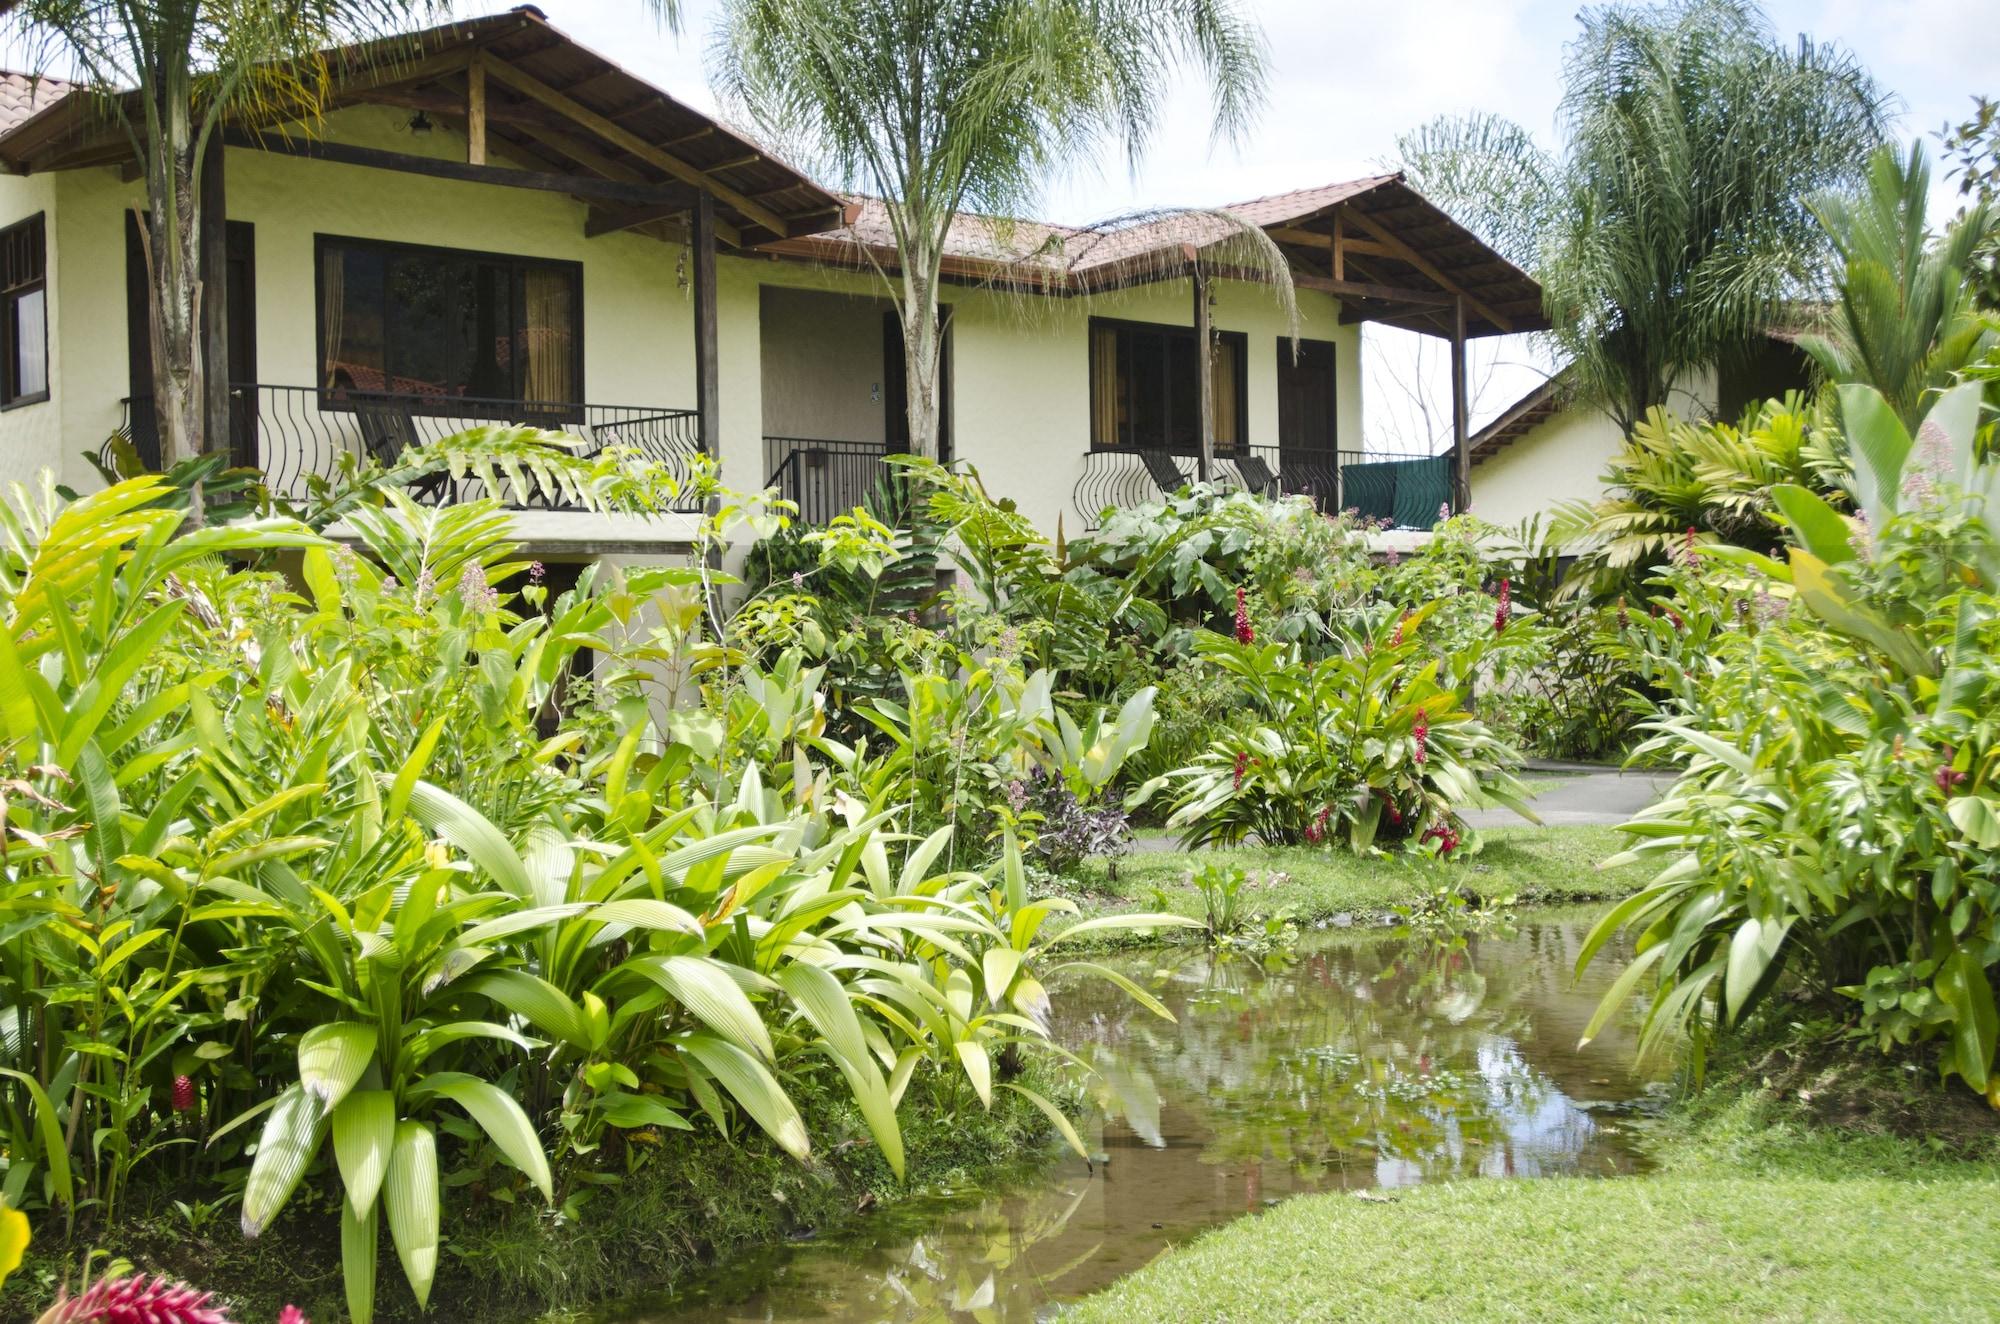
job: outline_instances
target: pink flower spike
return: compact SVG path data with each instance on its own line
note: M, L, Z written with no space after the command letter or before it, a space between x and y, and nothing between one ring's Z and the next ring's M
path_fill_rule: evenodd
M278 1320L278 1324L310 1324L308 1318L294 1305L288 1304L281 1310Z

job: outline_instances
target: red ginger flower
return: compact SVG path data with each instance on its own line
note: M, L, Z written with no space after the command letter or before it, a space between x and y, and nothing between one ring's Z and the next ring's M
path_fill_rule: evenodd
M1952 768L1951 764L1955 755L1955 750L1950 746L1944 746L1943 751L1943 760L1934 775L1934 780L1939 788L1947 797L1951 796L1956 787L1967 779L1967 774Z
M1500 584L1499 599L1494 618L1494 627L1496 634L1504 633L1511 616L1511 579L1503 578Z
M71 1299L66 1294L41 1318L38 1324L233 1324L224 1313L207 1305L213 1294L158 1276L133 1275L99 1280L81 1295Z
M1246 775L1250 760L1247 752L1239 752L1235 757L1233 772L1233 783L1232 790L1240 790Z
M1682 553L1683 564L1690 570L1699 570L1701 559L1697 546L1696 529L1690 524L1685 531Z
M287 1304L281 1311L277 1324L310 1324L309 1320L295 1305Z
M1248 646L1254 642L1255 635L1247 609L1245 589L1239 586L1236 590L1236 605L1234 619L1235 638L1239 644Z
M1415 746L1413 761L1418 764L1423 764L1427 758L1427 748L1428 726L1427 715L1424 709L1419 708L1413 727Z
M1305 840L1310 844L1317 845L1324 841L1327 833L1327 827L1331 813L1331 806L1323 806L1312 821L1308 824L1304 831Z
M1409 614L1406 610L1399 618L1392 635L1391 647L1401 647L1404 641L1405 629Z
M194 1083L189 1076L182 1074L175 1077L172 1087L172 1108L177 1113L186 1113L195 1106L196 1092Z

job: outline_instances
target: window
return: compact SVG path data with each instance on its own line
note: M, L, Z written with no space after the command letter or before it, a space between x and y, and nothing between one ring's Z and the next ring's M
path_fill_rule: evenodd
M582 400L581 269L579 264L322 236L318 240L318 314L321 390L335 397L377 395L414 396L447 413L453 400L571 404Z
M44 215L39 214L0 232L0 408L48 399L46 252Z
M1091 430L1093 448L1129 447L1195 455L1200 445L1196 343L1193 328L1097 319L1090 324ZM1247 337L1238 331L1213 333L1212 376L1215 449L1231 451L1247 441L1244 383Z

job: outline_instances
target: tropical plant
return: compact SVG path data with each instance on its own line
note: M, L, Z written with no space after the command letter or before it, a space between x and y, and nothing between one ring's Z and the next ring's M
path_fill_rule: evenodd
M1167 6L1137 0L728 0L714 54L716 83L770 134L825 162L833 177L880 198L897 253L897 275L883 279L900 315L906 364L908 433L913 454L937 457L940 413L939 366L944 329L939 298L947 235L965 212L1004 217L1026 209L1049 174L1087 159L1107 136L1117 136L1135 161L1155 128L1168 78L1178 66L1194 64L1211 82L1218 132L1234 136L1245 128L1263 89L1263 41L1235 0L1188 0Z
M1526 132L1487 115L1441 120L1398 141L1404 168L1417 188L1473 230L1505 242L1541 283L1556 342L1582 399L1603 409L1626 432L1634 430L1677 384L1750 351L1787 305L1819 282L1827 243L1804 200L1855 180L1883 131L1889 102L1850 52L1830 44L1778 42L1760 10L1743 0L1674 0L1663 4L1613 3L1581 11L1582 30L1565 52L1560 151L1549 154Z
M1206 634L1197 642L1200 655L1234 679L1248 713L1235 728L1217 737L1192 764L1140 789L1141 800L1171 786L1175 805L1167 824L1187 845L1238 844L1252 837L1267 845L1345 841L1358 851L1384 840L1439 838L1457 844L1459 807L1503 803L1526 813L1523 789L1508 771L1518 756L1467 709L1467 695L1488 654L1508 648L1505 625L1482 642L1445 659L1433 655L1424 633L1436 603L1406 613L1382 613L1370 638L1322 658L1306 658L1298 645Z
M1637 592L1633 577L1685 550L1688 543L1737 545L1768 552L1782 541L1782 518L1770 494L1781 485L1801 486L1842 503L1850 466L1840 431L1830 425L1827 407L1795 395L1750 405L1737 423L1687 421L1657 408L1631 431L1625 446L1610 462L1603 477L1606 495L1595 503L1571 503L1556 510L1553 535L1578 562L1563 587L1566 594L1589 593L1605 598L1620 591Z
M1737 617L1742 626L1712 633L1700 681L1681 690L1646 747L1684 766L1673 792L1627 827L1636 839L1628 856L1663 865L1655 882L1605 915L1579 956L1581 970L1621 928L1637 933L1637 957L1607 994L1585 1034L1588 1039L1652 975L1642 1049L1687 1031L1698 1055L1715 1031L1736 1024L1780 987L1848 1004L1856 1028L1882 1045L1934 1041L1940 1067L2000 1104L1993 969L2000 959L2000 759L1990 716L2000 702L2000 544L1993 521L2000 497L2000 465L1975 458L1982 384L1971 381L1940 396L1912 437L1885 396L1865 385L1841 389L1841 413L1856 460L1857 513L1851 518L1801 486L1775 489L1791 542L1783 561L1744 550L1712 549L1704 565L1673 570L1676 622ZM1783 614L1733 609L1746 592L1792 601Z
M1831 383L1867 383L1883 394L1906 428L1915 428L1935 392L1947 386L2000 336L1979 314L1972 275L1981 253L2000 240L2000 209L1982 199L1972 202L1934 239L1926 219L1932 174L1920 142L1904 153L1885 146L1872 156L1860 195L1828 194L1812 204L1838 255L1837 295L1824 333L1800 340Z

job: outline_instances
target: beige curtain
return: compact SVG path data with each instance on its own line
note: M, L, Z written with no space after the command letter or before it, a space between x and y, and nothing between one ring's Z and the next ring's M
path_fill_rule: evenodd
M520 345L525 356L523 388L527 401L553 403L577 403L574 376L574 341L573 286L568 272L530 268L525 279L525 322Z
M1243 441L1238 434L1238 405L1240 385L1237 380L1237 360L1233 345L1218 340L1211 345L1212 404L1215 444L1218 450L1235 450Z
M1121 444L1119 425L1118 337L1114 327L1093 327L1091 333L1092 398L1091 404L1092 444L1101 447Z
M325 389L336 387L336 371L342 357L345 330L344 269L343 253L337 248L329 247L322 254L323 343L322 381Z

